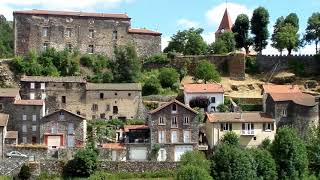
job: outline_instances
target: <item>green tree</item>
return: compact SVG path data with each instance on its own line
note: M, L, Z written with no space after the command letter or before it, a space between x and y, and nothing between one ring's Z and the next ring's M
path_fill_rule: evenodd
M236 43L236 48L244 48L246 52L246 54L249 54L249 49L253 42L252 38L249 37L249 33L250 25L249 17L245 14L242 14L238 15L234 25L233 24L232 30L234 34Z
M273 157L277 165L277 170L279 179L293 179L302 178L307 172L308 162L308 158L306 148L304 142L299 138L297 132L293 129L288 127L284 127L277 130L277 133L273 142L271 150Z
M205 54L207 51L207 45L203 39L201 35L203 33L203 29L199 28L198 29L192 28L188 29L190 30L179 31L174 35L171 38L168 45L169 46L164 49L164 52L168 53L169 52L175 52L182 53L185 55L196 55Z
M200 61L195 70L195 79L199 79L204 80L205 84L206 83L209 81L220 82L221 80L220 74L219 73L216 69L215 65L206 60L201 60L203 61Z
M212 180L212 178L206 170L201 168L202 167L191 165L185 165L187 166L183 166L179 168L178 167L177 174L177 180Z
M5 58L14 56L13 55L13 45L14 47L13 38L13 30L12 26L10 22L6 21L5 17L2 15L0 15L0 58Z
M176 70L177 69L171 68L163 68L159 70L161 71L160 72L159 77L158 77L162 86L162 87L167 88L171 88L177 83L179 79L179 75Z
M268 10L263 7L258 7L258 8L254 10L253 15L251 21L251 31L254 36L253 38L253 42L255 50L261 53L263 49L267 46L268 43L267 40L269 36L268 28L269 20L269 14Z
M285 24L290 24L297 29L299 29L299 19L296 13L291 13L285 18L284 23Z
M113 74L114 78L114 82L121 83L128 83L137 82L141 72L141 64L137 56L137 54L134 47L130 45L125 45L127 46L121 46L116 48L115 51L115 61L113 62L112 69Z
M231 131L226 133L225 133L223 137L222 138L221 142L226 145L228 145L238 147L240 146L240 139L239 137L235 132Z
M161 89L161 85L159 79L155 76L151 76L151 77L147 79L143 86L142 90L142 94L143 96L154 95L159 94Z
M189 165L201 167L199 168L206 170L208 173L210 170L210 161L207 160L204 153L203 153L199 151L187 151L189 152L185 152L180 158L180 161L179 166L185 166Z
M27 180L30 179L31 176L30 167L24 164L22 165L24 166L22 166L18 175L19 179L23 180Z
M223 40L218 38L218 39L209 46L209 52L212 54L224 54L228 52L228 50L226 46L226 44Z
M231 32L225 32L220 35L219 36L216 41L211 46L212 51L213 49L214 54L223 54L231 52L235 50L235 46L236 44L234 34Z
M226 145L220 145L214 154L211 159L212 165L211 172L211 176L215 179L226 180L255 179L256 177L256 170L254 158L252 156L249 152L238 147Z
M319 53L320 51L318 49L318 45L320 42L320 12L316 12L318 13L313 13L311 17L309 17L306 30L306 35L305 33L304 39L306 42L310 44L310 43L314 42L316 46L316 53Z
M256 175L257 173L257 178L263 180L273 180L277 179L277 177L276 164L272 156L269 151L262 149L250 149L250 151L255 161L257 170Z
M306 147L308 155L309 163L309 168L311 172L317 175L319 175L320 173L320 128L318 127L313 127L308 133L306 139Z
M86 149L81 149L76 152L73 159L68 162L64 168L64 176L69 177L88 177L92 174L94 173L98 166L97 152L91 149L85 148Z
M275 25L272 27L274 27L274 31L271 38L272 42L272 47L276 48L281 54L282 56L282 52L285 48L285 45L283 41L279 41L278 32L279 32L281 27L282 27L284 23L284 19L285 20L283 16L279 17L276 21Z

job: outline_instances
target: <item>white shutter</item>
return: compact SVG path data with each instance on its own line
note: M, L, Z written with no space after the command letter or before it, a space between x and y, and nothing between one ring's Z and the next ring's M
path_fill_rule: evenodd
M177 143L178 141L178 135L177 131L172 131L171 134L171 142L173 143Z
M183 131L184 143L190 143L190 131L189 130L185 130Z

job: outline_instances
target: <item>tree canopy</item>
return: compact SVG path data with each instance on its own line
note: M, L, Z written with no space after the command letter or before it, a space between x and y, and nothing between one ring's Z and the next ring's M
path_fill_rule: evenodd
M251 31L254 36L253 38L254 48L255 50L260 52L261 53L263 49L267 46L268 43L267 40L269 36L268 28L269 20L269 14L268 10L263 7L258 7L258 8L254 10L253 15L251 21Z
M185 55L196 55L205 54L207 51L207 45L203 39L201 35L204 29L198 28L199 29L191 28L189 30L179 31L174 35L171 38L168 45L169 46L164 49L164 52L174 52L181 53Z
M307 24L306 33L304 38L307 43L311 43L314 42L316 46L316 53L319 53L318 46L318 45L320 42L320 12L316 12L318 13L313 13L311 17L309 17Z
M11 22L8 22L4 16L2 15L0 15L0 58L5 58L12 57L13 55L13 30Z
M199 79L204 80L205 84L206 83L209 81L220 82L221 80L220 74L219 73L216 69L215 65L206 60L201 60L203 61L200 61L195 70L195 79Z
M249 53L249 49L253 42L252 43L252 38L250 38L249 34L250 24L249 17L245 14L242 14L238 15L234 25L233 24L232 30L234 34L236 44L236 48L244 48L247 54Z
M231 52L235 50L235 46L236 44L234 34L231 32L224 32L218 36L217 40L210 45L211 46L210 48L213 52L215 54L223 54Z

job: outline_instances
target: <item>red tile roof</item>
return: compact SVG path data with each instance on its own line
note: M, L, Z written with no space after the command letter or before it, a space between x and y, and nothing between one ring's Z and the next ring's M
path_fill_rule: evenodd
M29 10L15 11L12 13L17 14L22 14L41 15L48 15L65 16L69 16L88 17L94 17L109 18L126 19L130 19L127 14L119 13L115 14L109 13L96 13L84 12L66 11L59 11L43 10L39 10L33 9L35 10Z
M296 104L304 106L314 106L317 104L315 100L315 97L311 95L300 92L295 92L297 93L269 93L272 98L275 102L287 101L291 101L295 103Z
M11 97L13 98L19 95L19 89L11 88L1 88L0 91L0 97Z
M142 129L148 129L150 128L146 125L125 125L124 127L124 131L127 132L129 132L129 130Z
M185 84L184 87L184 91L188 93L223 93L224 91L223 86L219 84Z
M296 85L276 85L270 84L266 84L264 85L263 86L263 91L266 93L293 93L302 92L298 89L300 88Z
M175 99L167 103L162 105L155 109L148 112L151 114L155 113L168 106L172 104L173 103L175 103L187 109L196 114L197 114L199 113L191 108L192 107L187 106L184 104L180 102Z
M40 106L44 105L44 101L42 100L31 100L22 99L18 100L15 100L14 104L17 105L29 105Z
M246 112L244 113L210 113L212 114L207 113L206 116L207 120L212 123L221 122L240 122L238 123L247 122L274 122L274 121L271 116L261 112Z
M6 137L4 138L9 139L17 139L18 137L18 131L7 131L6 133Z
M226 32L231 32L232 30L233 22L232 24L231 16L230 18L227 8L225 11L222 19L218 29L216 32L217 33L222 33L222 29Z
M4 127L7 126L8 121L9 117L9 115L7 114L0 113L0 126Z
M123 144L117 143L106 143L108 144L103 144L102 148L106 149L121 150L125 149L125 146Z
M156 35L158 36L163 35L161 33L154 31L146 29L128 29L129 34L130 33L137 34L141 34Z

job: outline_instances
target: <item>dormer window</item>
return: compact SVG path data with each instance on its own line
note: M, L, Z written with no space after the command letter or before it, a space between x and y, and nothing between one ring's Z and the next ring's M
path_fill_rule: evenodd
M61 111L59 114L59 120L62 121L64 120L64 112Z
M177 111L177 105L176 104L172 104L172 113L176 113Z

